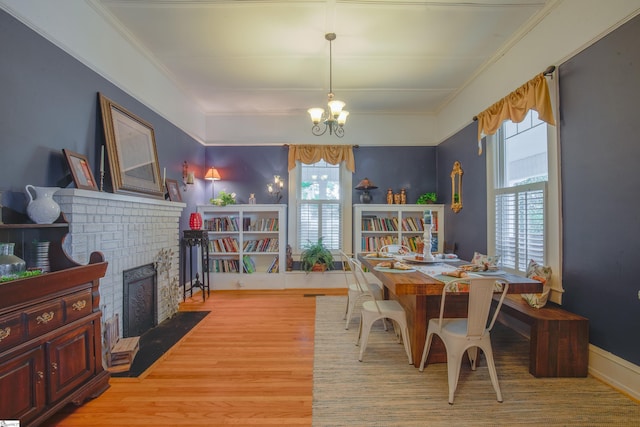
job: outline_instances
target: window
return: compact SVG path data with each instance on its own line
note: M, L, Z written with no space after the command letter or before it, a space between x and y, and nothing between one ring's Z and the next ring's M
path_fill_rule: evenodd
M307 164L297 163L296 167L290 172L290 181L295 187L295 200L291 201L290 219L289 224L295 224L295 228L290 228L291 234L289 239L296 252L300 252L308 242L314 242L322 237L323 243L334 252L349 246L343 239L351 233L345 233L345 228L349 226L351 221L350 209L351 201L350 192L343 190L350 188L351 175L342 164L338 165L332 165L323 160L313 164Z
M517 124L506 120L498 132L495 152L496 166L495 199L495 253L501 256L502 266L520 272L524 273L530 258L545 265L545 204L546 184L548 177L546 123L539 120L535 111L530 110L525 119Z
M518 274L525 274L530 259L551 266L553 272L551 283L551 300L561 304L561 279L561 243L559 163L559 154L556 128L538 119L537 111L531 110L521 123L506 121L495 135L487 137L488 239L488 250L490 254L501 255L502 269ZM557 105L553 95L557 86L550 85L553 104Z

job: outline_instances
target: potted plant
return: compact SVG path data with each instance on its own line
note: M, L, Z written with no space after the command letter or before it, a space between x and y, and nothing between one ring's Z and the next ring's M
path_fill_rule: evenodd
M435 192L428 192L430 193L425 193L420 196L417 200L416 204L432 204L436 202L437 198L437 196Z
M326 248L322 242L322 238L319 238L317 242L314 243L310 242L304 247L300 257L301 264L301 268L308 273L312 271L323 271L332 269L334 261L333 256L329 249Z
M234 193L227 193L227 192L223 190L221 191L220 191L217 198L214 198L210 199L210 202L215 205L219 206L223 206L236 204L236 198L235 200L236 194Z

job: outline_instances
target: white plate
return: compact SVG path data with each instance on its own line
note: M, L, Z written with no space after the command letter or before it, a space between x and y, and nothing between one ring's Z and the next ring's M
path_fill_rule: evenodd
M394 269L377 266L373 269L381 272L392 273L408 273L415 272L418 270L414 269L402 270L398 269Z
M403 257L403 260L409 262L414 263L425 264L429 264L441 262L444 261L441 259L435 259L431 261L430 260L422 259L423 260L417 259L413 256L409 256L407 257Z
M375 261L385 261L394 260L395 258L394 256L380 257L364 256L365 259Z

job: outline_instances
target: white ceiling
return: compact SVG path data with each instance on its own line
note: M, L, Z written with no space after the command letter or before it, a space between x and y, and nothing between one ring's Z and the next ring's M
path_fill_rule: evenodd
M206 116L279 115L300 115L313 106L324 106L329 86L329 43L323 36L329 31L338 36L333 43L333 89L337 99L343 100L352 116L379 113L405 115L436 114L476 75L494 62L516 41L526 33L550 0L471 0L465 1L367 0L97 0L123 34L163 70L199 107Z

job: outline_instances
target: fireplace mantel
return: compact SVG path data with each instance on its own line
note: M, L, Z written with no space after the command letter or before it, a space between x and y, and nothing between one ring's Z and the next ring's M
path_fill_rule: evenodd
M123 312L123 271L146 264L154 264L157 260L161 250L171 250L173 255L168 277L179 277L179 230L181 214L187 204L139 196L77 189L62 189L57 191L54 197L69 221L69 233L64 243L64 248L71 258L82 264L87 263L91 252L101 250L109 264L107 272L100 284L100 304L105 320L118 313L122 320ZM170 316L169 301L163 301L162 293L158 293L157 311L158 323ZM168 286L168 283L158 282L159 287Z

